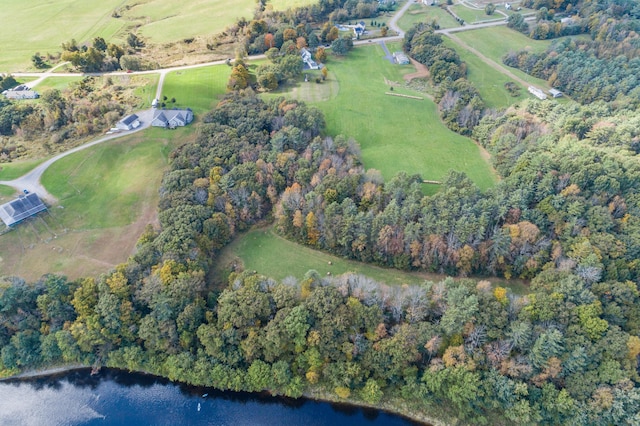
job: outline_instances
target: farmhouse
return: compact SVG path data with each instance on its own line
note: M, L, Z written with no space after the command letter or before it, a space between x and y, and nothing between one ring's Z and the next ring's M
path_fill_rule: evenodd
M46 210L46 207L35 193L32 193L20 196L16 199L0 206L0 217L7 227L11 226L21 221L42 211Z
M353 28L355 36L358 37L366 33L366 25L364 21L361 21L357 23Z
M392 55L396 63L402 65L406 65L410 63L409 59L406 54L400 51L395 51Z
M549 90L549 94L554 98L558 98L563 96L563 94L561 91L552 88L552 89Z
M320 66L312 59L312 55L310 51L306 48L302 48L300 52L302 60L303 60L305 69L310 69L315 70L320 68Z
M11 99L17 100L26 99L35 99L39 97L39 93L35 92L25 85L19 85L14 88L3 91L2 93L6 98Z
M532 86L529 86L528 89L529 92L538 98L542 100L548 99L547 98L547 96L542 90Z
M182 127L192 122L194 117L191 109L185 109L159 110L158 109L154 110L154 115L151 124L152 126L170 128Z
M116 124L116 128L120 130L132 130L140 126L140 122L138 117L136 114L132 114L125 117Z

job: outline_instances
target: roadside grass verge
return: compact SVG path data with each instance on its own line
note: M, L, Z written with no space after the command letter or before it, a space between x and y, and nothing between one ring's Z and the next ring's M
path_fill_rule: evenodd
M407 31L417 23L429 23L429 24L435 20L439 24L440 28L454 28L460 26L448 12L440 7L434 6L427 6L420 3L416 3L409 7L407 11L398 21L398 25L402 30Z
M227 65L212 66L172 72L168 73L164 82L162 96L167 98L165 102L167 108L184 108L189 107L196 113L200 113L208 111L218 102L220 98L226 91L226 86L232 69ZM172 103L171 98L175 98L176 102Z
M381 267L343 258L292 242L276 234L272 227L267 227L249 231L239 236L221 252L213 273L217 284L226 285L225 281L232 264L250 271L254 270L258 273L279 280L292 275L300 280L308 270L315 270L322 276L326 276L328 272L333 276L349 273L361 274L381 283L389 285L417 285L427 281L437 282L445 279L446 275L421 272L410 272ZM499 278L487 278L494 286L499 285L510 289L514 294L523 295L528 293L528 286L522 280L506 280ZM483 278L473 278L479 280Z
M386 181L402 170L410 174L419 174L425 179L441 181L450 170L464 171L481 189L487 189L495 183L495 177L489 164L481 157L479 148L470 139L457 134L446 128L440 120L436 105L423 94L403 87L402 73L416 72L414 67L393 65L385 59L382 47L375 45L356 48L344 59L331 58L327 63L328 69L334 73L340 86L338 96L328 101L314 104L326 115L327 133L331 135L341 134L355 139L360 144L364 165L368 168L379 169ZM384 95L392 89L384 80L402 82L392 92L425 97L420 100Z
M17 275L29 280L34 280L46 273L58 273L66 275L71 279L102 273L125 261L132 252L136 242L146 225L157 221L158 188L167 165L168 154L177 146L194 137L195 133L193 126L172 131L154 128L89 148L59 160L44 175L42 181L46 188L59 199L59 205L50 206L49 210L25 221L6 234L0 236L0 276Z
M23 175L32 169L43 161L43 159L35 159L33 160L25 160L8 163L0 163L0 180L12 180L17 178Z
M34 89L41 94L48 90L56 89L62 91L68 88L70 84L76 82L81 81L83 77L54 77L48 77L39 83Z

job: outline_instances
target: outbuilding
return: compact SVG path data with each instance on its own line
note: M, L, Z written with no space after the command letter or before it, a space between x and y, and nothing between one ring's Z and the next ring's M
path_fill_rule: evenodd
M141 124L139 120L139 118L136 114L132 114L127 116L122 119L116 124L116 128L120 130L132 130L138 128Z
M18 198L11 201L0 206L0 219L4 222L7 227L12 226L19 222L40 212L46 210L46 207L35 193L31 193L24 195L20 195Z

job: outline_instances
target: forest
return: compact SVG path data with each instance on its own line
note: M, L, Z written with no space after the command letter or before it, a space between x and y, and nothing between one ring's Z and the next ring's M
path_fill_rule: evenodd
M633 424L640 419L637 360L640 353L640 296L637 286L638 253L637 167L629 141L636 138L638 113L609 110L605 104L566 106L530 101L499 115L486 115L473 132L492 153L503 180L493 189L482 194L463 174L452 173L439 193L428 198L421 194L419 177L400 174L387 184L360 163L356 141L323 136L324 118L315 108L282 99L263 101L247 90L233 92L203 119L196 142L176 149L161 188L160 229L147 228L130 260L106 274L72 281L51 274L32 284L17 278L4 278L0 292L0 370L4 376L25 369L58 363L80 363L149 372L185 382L224 389L268 392L296 397L313 390L375 405L387 402L410 414L448 407L442 417L477 424ZM226 289L208 285L217 253L240 231L272 221L287 238L341 255L401 268L439 270L458 275L482 273L531 278L528 295L519 295L481 279L451 279L408 287L388 287L361 276L326 277L311 270L303 277L277 281L239 268L231 273ZM593 119L587 131L577 133L583 117L601 117L609 125Z

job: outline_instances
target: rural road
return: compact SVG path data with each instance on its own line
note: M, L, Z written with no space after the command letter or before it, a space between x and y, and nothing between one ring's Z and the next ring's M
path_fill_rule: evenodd
M153 109L149 109L137 113L140 120L141 124L138 128L130 131L125 131L102 137L59 154L43 162L26 174L14 180L2 181L0 179L0 184L12 187L21 192L24 190L35 193L50 204L57 202L55 197L48 192L40 182L41 177L50 165L66 156L103 142L131 134L140 131L149 127L153 116Z
M153 115L153 108L136 113L141 120L141 126L135 130L118 133L102 137L59 154L45 161L26 174L14 180L0 181L0 185L10 186L21 192L25 190L33 192L51 204L57 201L42 185L40 181L42 175L51 164L64 157L71 154L103 142L143 130L150 126ZM32 89L49 77L110 76L160 74L155 98L160 100L166 75L171 72L225 64L226 60L211 61L211 62L152 70L130 72L124 71L100 73L54 73L55 69L67 64L63 63L45 72L34 72L12 73L16 77L36 77L36 79L25 84ZM476 55L484 62L496 70L506 75L526 87L528 83L466 44L452 33L496 26L505 25L507 20L497 20L478 24L469 24L455 28L441 29L434 32L447 36ZM402 40L405 32L396 24L415 1L408 0L389 21L387 26L398 35L374 39L379 43ZM373 39L354 41L354 46L360 46L372 43ZM254 60L263 59L267 57L265 54L250 56L246 59ZM462 0L463 5L470 7Z

